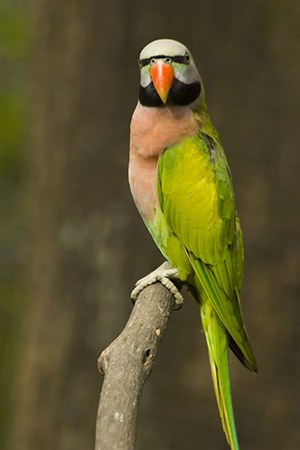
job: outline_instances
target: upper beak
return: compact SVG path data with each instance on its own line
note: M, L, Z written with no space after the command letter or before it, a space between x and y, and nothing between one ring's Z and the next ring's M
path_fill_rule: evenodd
M165 63L161 61L159 61L151 67L150 71L152 80L156 90L160 98L164 104L167 102L168 95L172 85L174 78L174 72L173 67L169 64Z

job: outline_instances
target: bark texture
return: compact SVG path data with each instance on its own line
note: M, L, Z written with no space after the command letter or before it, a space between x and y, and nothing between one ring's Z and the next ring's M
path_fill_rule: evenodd
M103 351L98 361L100 371L105 375L99 405L96 428L96 437L95 450L131 450L135 449L137 418L139 401L145 382L151 371L158 349L174 307L174 299L171 293L161 284L157 283L146 288L140 293L126 326L118 338ZM155 400L159 403L159 397Z

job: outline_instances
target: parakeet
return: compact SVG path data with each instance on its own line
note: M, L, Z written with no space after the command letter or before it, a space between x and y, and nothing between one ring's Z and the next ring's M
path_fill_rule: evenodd
M242 282L244 261L242 232L236 209L231 174L218 134L211 121L207 109L203 84L190 51L182 43L169 39L160 39L150 43L141 51L139 60L140 76L139 99L131 121L130 136L129 183L134 201L155 242L173 269L150 274L150 278L141 280L134 292L134 297L147 285L160 279L167 280L178 304L183 299L171 281L177 278L188 285L198 306L206 339L214 387L221 420L228 443L232 450L238 450L239 446L235 425L231 398L228 359L228 347L232 350L241 362L252 371L257 371L256 360L247 335L243 321L239 296Z

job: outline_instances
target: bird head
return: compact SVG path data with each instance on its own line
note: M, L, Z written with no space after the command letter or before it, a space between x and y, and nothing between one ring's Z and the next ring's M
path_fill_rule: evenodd
M181 43L177 41L169 39L154 40L141 51L139 60L140 72L140 85L139 100L142 105L152 107L162 107L165 105L188 106L195 111L201 102L202 90L202 85L200 77L192 56L189 50Z

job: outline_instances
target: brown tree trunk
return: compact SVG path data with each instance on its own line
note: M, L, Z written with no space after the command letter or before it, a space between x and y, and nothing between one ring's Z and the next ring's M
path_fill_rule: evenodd
M12 448L26 450L40 449L47 450L92 448L100 380L96 365L97 358L102 348L115 337L131 307L129 297L130 281L124 260L130 265L132 249L125 243L129 236L131 202L127 188L126 164L128 151L128 129L120 124L124 117L118 107L118 83L121 79L124 54L122 39L124 26L120 2L112 2L109 13L103 14L101 2L72 0L63 2L43 0L35 3L34 48L30 72L31 118L31 136L29 186L29 213L30 217L28 269L30 278L27 316L25 322L25 338L16 401L15 443ZM118 35L119 46L110 38ZM124 120L129 120L129 111Z

